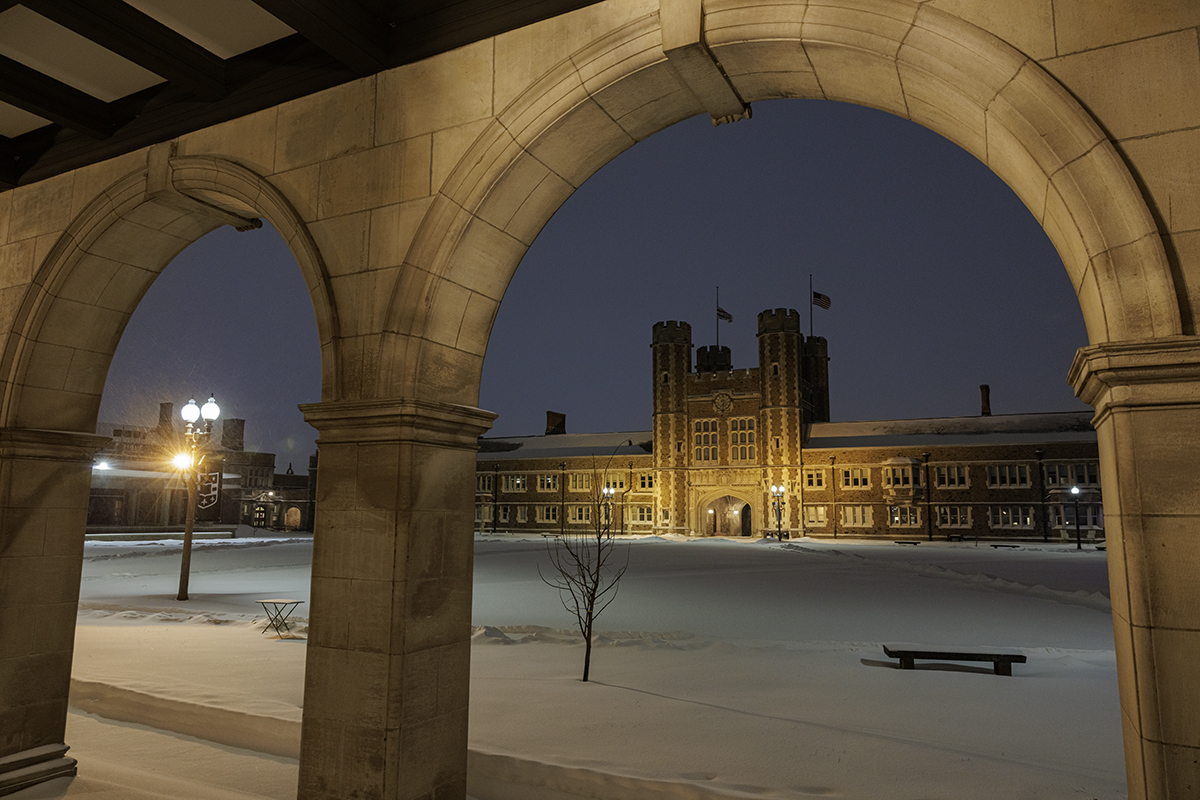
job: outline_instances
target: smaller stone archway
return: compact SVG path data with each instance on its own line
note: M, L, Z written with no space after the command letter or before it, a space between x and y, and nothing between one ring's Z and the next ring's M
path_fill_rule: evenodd
M753 531L753 502L737 493L724 490L710 493L700 499L696 508L696 524L693 529L698 536L751 536Z

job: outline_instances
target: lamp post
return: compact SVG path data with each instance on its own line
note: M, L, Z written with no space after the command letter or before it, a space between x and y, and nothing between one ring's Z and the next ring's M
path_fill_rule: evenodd
M715 516L713 508L709 508L708 511L710 522L710 535L715 536Z
M1079 515L1079 500L1080 490L1078 486L1074 486L1070 489L1074 505L1075 523L1077 550L1081 550L1080 520Z
M604 510L604 524L609 531L611 531L611 508L616 489L607 483L607 478L605 484L602 488L602 502Z
M836 496L837 483L835 466L836 462L836 455L830 455L829 458L831 466L830 479L830 486L832 494L832 505L831 512L833 528L833 534L835 541L838 537L838 512Z
M193 533L198 498L199 478L199 467L205 456L197 457L199 448L210 438L213 422L219 415L220 410L211 394L209 399L202 407L198 407L193 397L181 411L181 415L187 424L185 434L185 451L175 457L174 462L180 468L188 494L179 589L177 600L187 601ZM203 430L194 424L202 417L204 421Z
M783 538L781 525L782 523L782 510L785 503L783 499L786 488L782 485L777 486L773 484L771 487L771 494L774 499L773 503L773 507L777 523L777 537L781 542Z

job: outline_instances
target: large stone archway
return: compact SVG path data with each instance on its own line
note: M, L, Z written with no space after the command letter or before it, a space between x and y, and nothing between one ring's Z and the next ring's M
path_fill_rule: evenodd
M293 208L278 190L243 166L213 157L176 157L173 145L163 144L142 153L142 165L91 195L61 232L51 230L39 239L49 244L19 305L5 321L10 326L0 361L4 390L0 413L0 496L4 507L0 561L5 612L2 637L25 636L21 672L6 672L6 682L22 675L40 685L39 691L14 694L0 724L6 744L20 752L33 752L21 765L38 776L68 771L73 763L54 742L62 742L76 612L92 457L108 440L93 434L108 367L123 330L145 292L170 261L188 245L223 224L255 229L266 217L285 238L304 275L316 315L326 375L337 375L330 347L339 329L323 261Z
M1200 521L1200 351L1193 334L1200 272L1200 220L1170 175L1200 176L1200 155L1186 137L1200 125L1200 49L1200 12L1183 0L1152 11L1113 10L1104 18L1061 0L1033 0L998 11L986 0L610 0L56 178L0 194L0 368L0 509L4 525L0 553L0 647L13 690L0 707L0 755L27 753L48 772L59 768L65 703L93 425L108 359L141 292L179 249L213 227L264 215L287 237L310 285L321 335L324 402L304 408L322 444L300 794L302 798L463 796L469 651L473 447L491 416L475 407L487 337L503 294L529 243L576 186L627 147L684 118L703 113L725 121L748 116L747 104L773 98L819 98L870 105L921 123L974 153L1013 188L1053 241L1076 290L1092 345L1077 356L1070 380L1097 410L1131 797L1186 797L1200 784L1200 695L1189 669L1200 644L1200 604L1192 576L1200 554L1193 532Z

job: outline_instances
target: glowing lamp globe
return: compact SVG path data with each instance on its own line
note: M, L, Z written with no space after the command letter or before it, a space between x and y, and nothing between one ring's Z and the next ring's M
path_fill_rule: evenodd
M200 414L206 421L210 422L216 419L219 415L220 409L215 401L215 397L210 395L209 400L200 408Z
M193 398L189 400L187 404L181 409L181 416L189 424L195 423L200 416L200 409Z
M173 464L180 469L188 469L191 465L191 458L189 454L185 453L179 453L173 457Z

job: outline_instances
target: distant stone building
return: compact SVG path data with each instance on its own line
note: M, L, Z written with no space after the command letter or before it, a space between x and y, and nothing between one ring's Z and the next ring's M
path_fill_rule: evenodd
M111 437L112 443L96 456L89 501L88 524L89 531L146 529L165 530L183 527L186 514L187 492L176 469L171 466L171 458L183 446L183 433L176 419L173 403L161 403L158 425L153 427L101 422L96 433ZM315 455L306 473L295 475L290 464L286 474L275 473L275 454L244 451L245 419L230 418L220 421L219 430L205 447L205 470L217 483L212 505L202 503L196 514L198 525L246 525L280 531L312 530L315 476Z
M567 435L562 414L550 417L546 436L482 439L477 461L476 520L479 530L557 532L594 525L599 514L609 513L615 533L763 536L780 530L790 535L875 537L891 539L1024 538L1048 539L1074 535L1077 507L1081 533L1090 539L1103 534L1097 443L1088 412L991 416L986 395L980 417L830 423L827 343L823 337L803 337L797 311L778 308L758 315L758 367L733 370L729 347L701 347L693 371L691 329L685 322L660 322L653 327L653 428L649 431ZM777 519L771 487L783 486L783 504ZM611 507L596 501L605 485L614 491Z

